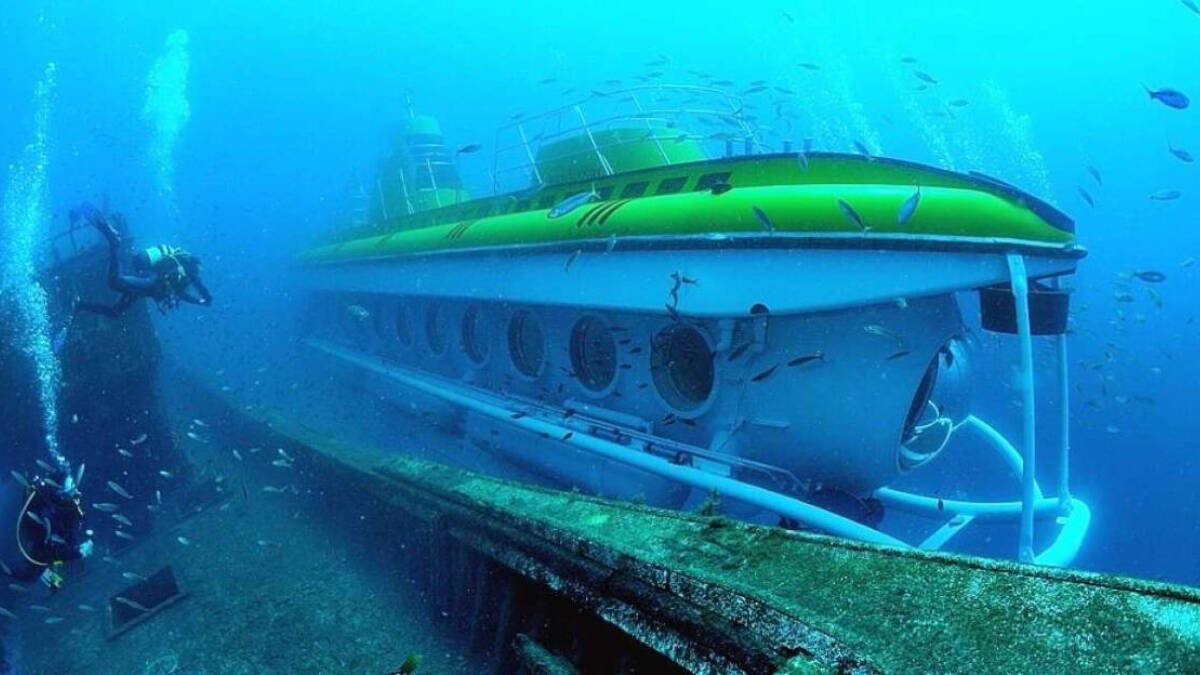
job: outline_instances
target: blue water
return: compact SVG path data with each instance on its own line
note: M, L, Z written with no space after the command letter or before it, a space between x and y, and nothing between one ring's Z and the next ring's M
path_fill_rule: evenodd
M691 81L691 69L744 84L756 78L800 92L787 104L796 115L788 136L814 139L816 149L850 152L856 140L877 154L998 176L1051 201L1074 217L1089 255L1073 280L1072 381L1073 489L1094 508L1093 532L1076 564L1082 568L1200 585L1200 505L1194 408L1200 372L1196 319L1200 269L1185 262L1200 255L1200 167L1170 155L1168 144L1200 156L1200 101L1182 111L1151 101L1142 88L1169 86L1200 97L1200 17L1176 0L1151 3L943 2L819 2L692 5L614 1L598 10L561 3L439 3L244 2L200 10L201 3L7 3L0 19L0 180L10 191L38 131L36 90L53 63L56 93L46 128L45 199L36 223L46 234L63 226L68 208L82 200L106 200L124 212L143 241L167 240L203 254L207 280L219 303L211 312L183 311L158 322L166 345L201 370L237 369L263 360L273 344L294 338L288 312L295 299L284 280L288 258L316 235L347 219L356 186L370 179L409 96L421 111L438 116L451 144L484 143L485 151L461 162L468 189L486 191L493 131L514 112L546 110L565 101L560 91L661 69L673 81ZM1118 278L1137 269L1164 272L1159 308L1142 284ZM936 77L937 86L918 92L913 67ZM979 404L1005 407L1007 393L984 394ZM1151 193L1181 190L1177 201L1151 201ZM1133 302L1117 301L1118 283L1133 287ZM1053 429L1044 429L1043 448L1053 448ZM1082 200L1079 187L1094 197L1094 208ZM958 98L953 118L940 115ZM663 55L669 65L646 67Z

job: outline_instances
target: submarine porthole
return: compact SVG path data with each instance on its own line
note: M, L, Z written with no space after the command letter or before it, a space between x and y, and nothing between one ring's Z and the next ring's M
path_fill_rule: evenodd
M401 346L406 348L411 347L413 339L409 321L409 314L404 303L397 303L394 325L395 329L395 337L397 341Z
M617 348L613 335L603 321L594 316L585 316L577 322L572 330L570 344L570 356L572 369L580 383L587 389L594 392L599 392L608 388L615 380L617 368Z
M654 337L651 352L651 368L652 378L659 394L668 405L683 411L695 410L708 400L712 393L715 379L713 352L709 342L700 331L690 325L676 324L665 328Z
M969 416L970 400L970 387L968 365L964 346L960 340L950 340L934 354L916 389L902 428L897 458L900 471L909 471L931 460L945 447L955 427Z
M447 345L447 337L442 315L437 304L430 303L427 307L425 313L424 329L427 346L432 354L439 356L445 353Z
M463 351L474 365L484 365L490 353L490 337L488 333L488 325L483 312L478 305L470 305L463 314L461 326L461 339Z
M536 317L528 310L519 310L512 316L508 329L508 345L510 358L517 371L528 378L536 378L540 373L544 360L545 347L543 330Z

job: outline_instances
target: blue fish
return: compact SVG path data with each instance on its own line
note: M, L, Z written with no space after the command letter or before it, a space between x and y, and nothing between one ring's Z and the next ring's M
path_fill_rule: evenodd
M1089 165L1085 165L1086 171L1091 175L1098 185L1102 186L1103 184L1102 178L1100 172L1093 166Z
M872 154L868 148L862 143L858 141L854 141L853 146L858 153L868 159L872 159Z
M1181 0L1182 4L1191 11L1200 16L1200 7L1192 0Z
M549 210L547 217L551 219L555 219L568 214L583 205L599 197L594 184L589 192L582 192L566 198L557 204Z
M1175 109L1186 109L1190 104L1190 98L1183 93L1177 90L1169 88L1165 88L1153 90L1143 85L1143 87L1152 100L1156 100L1169 107Z
M1177 190L1163 190L1150 195L1150 200L1163 201L1169 201L1177 199L1183 194Z
M1077 188L1079 194L1084 201L1091 207L1095 206L1094 200L1088 192L1082 188Z
M870 227L866 225L860 215L848 203L840 199L837 202L838 206L845 218L855 225L860 231L865 232L869 231Z
M919 206L921 195L920 186L918 185L914 193L906 199L900 208L898 213L897 220L898 224L903 225L909 221Z
M913 70L913 74L919 79L931 85L937 85L939 81L932 76L925 72L920 70Z
M1193 156L1187 151L1183 149L1174 147L1169 144L1168 147L1170 153L1180 160L1186 163L1193 163Z
M752 209L756 218L759 222L762 228L768 233L773 234L775 230L775 226L769 217L761 208L754 206Z

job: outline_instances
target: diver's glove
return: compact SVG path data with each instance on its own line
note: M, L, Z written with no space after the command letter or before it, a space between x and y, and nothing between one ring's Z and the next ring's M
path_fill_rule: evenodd
M78 546L78 550L82 558L88 558L94 552L94 544L93 540L89 539L83 542Z

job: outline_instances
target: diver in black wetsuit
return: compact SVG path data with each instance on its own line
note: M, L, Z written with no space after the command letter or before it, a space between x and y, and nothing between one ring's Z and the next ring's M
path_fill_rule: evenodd
M133 275L121 274L119 259L121 235L97 209L86 203L71 212L72 225L81 218L85 219L105 237L109 245L108 286L121 295L112 305L79 302L74 310L91 312L116 319L138 300L144 298L152 298L163 313L183 302L207 306L212 304L212 297L200 278L200 259L185 250L165 245L153 246L133 255ZM198 295L189 292L189 287L194 287Z
M0 577L7 576L18 582L25 583L39 580L54 592L63 584L61 569L65 562L90 556L93 549L90 530L85 530L81 496L76 479L62 470L53 477L37 477L26 485L10 480L0 481Z

